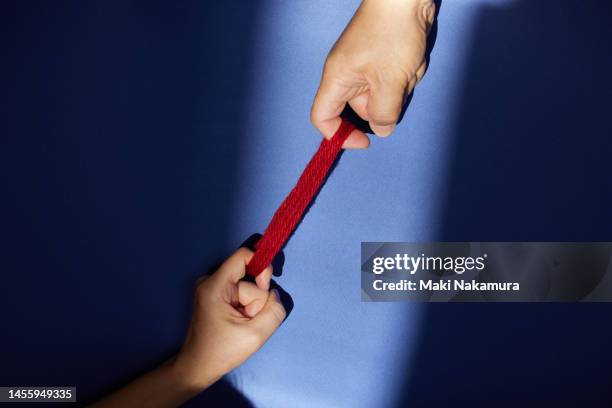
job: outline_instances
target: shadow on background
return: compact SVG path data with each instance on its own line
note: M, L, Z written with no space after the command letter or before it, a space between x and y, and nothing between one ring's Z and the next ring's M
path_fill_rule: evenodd
M0 163L2 174L1 228L3 288L0 302L3 324L0 385L76 385L80 402L91 402L177 351L186 331L195 279L207 267L225 257L237 244L228 242L227 231L235 187L239 148L244 135L242 121L250 60L250 47L259 6L257 2L8 2L0 6L3 60L0 79L3 91L3 129ZM221 381L189 405L252 406L227 382Z
M504 8L483 7L478 16L456 121L456 135L451 156L440 241L612 241L612 185L611 181L612 129L610 110L612 59L609 42L612 37L611 6L605 1L522 1L509 2ZM612 377L608 374L612 363L612 330L609 325L610 305L604 304L428 304L425 310L422 337L411 362L410 382L400 397L398 406L441 406L468 403L472 406L542 406L546 404L582 406L607 406L612 400Z

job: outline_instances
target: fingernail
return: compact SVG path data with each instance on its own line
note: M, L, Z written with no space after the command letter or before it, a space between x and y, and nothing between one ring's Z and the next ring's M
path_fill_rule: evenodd
M280 302L280 295L277 289L272 289L272 292L276 300Z
M380 125L376 125L372 126L372 128L373 132L374 131L377 136L381 136L383 137L388 136L392 133L395 128L395 125L386 125L378 126Z

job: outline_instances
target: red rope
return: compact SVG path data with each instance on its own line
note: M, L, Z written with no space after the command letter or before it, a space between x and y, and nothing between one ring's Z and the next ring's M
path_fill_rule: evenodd
M327 174L339 153L344 142L355 128L351 123L343 119L338 129L332 138L323 140L315 154L308 163L295 186L288 195L277 210L261 238L256 245L255 253L247 266L247 273L252 276L257 276L269 265L285 243L303 216L308 206L323 183Z

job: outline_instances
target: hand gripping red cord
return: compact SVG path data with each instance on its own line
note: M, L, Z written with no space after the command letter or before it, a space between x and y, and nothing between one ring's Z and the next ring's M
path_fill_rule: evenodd
M282 203L275 213L261 238L255 246L255 253L246 268L249 275L255 277L261 273L267 266L271 264L274 258L283 246L303 216L308 206L325 180L326 176L342 148L344 142L355 128L353 124L343 118L340 126L332 138L323 140L315 154L308 163L295 186Z

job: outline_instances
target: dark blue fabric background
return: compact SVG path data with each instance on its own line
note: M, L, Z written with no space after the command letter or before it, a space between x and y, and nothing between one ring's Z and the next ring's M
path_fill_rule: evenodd
M291 63L290 53L276 59L275 44L256 38L260 27L274 27L288 7L272 2L36 2L4 1L0 7L1 50L0 76L2 109L0 163L2 193L0 205L1 272L0 385L76 385L82 402L90 402L169 357L179 347L188 322L193 282L204 270L222 259L240 243L237 234L266 226L263 215L255 226L239 217L255 203L241 199L253 187L239 166L250 157L245 144L256 140L262 150L271 143L264 128L246 129L251 108L274 110L274 100L254 104L249 94L255 62L269 61L276 66ZM438 215L430 227L398 235L358 220L355 228L368 232L347 237L340 247L358 248L360 240L422 239L468 241L553 241L612 240L612 123L610 119L612 12L605 1L518 1L442 2L437 39L422 96L450 77L460 76L453 99L456 110L447 135ZM540 406L547 403L604 406L612 400L610 305L604 304L447 304L420 307L422 330L411 340L412 354L392 368L378 367L396 381L392 406L436 406L467 402L475 406ZM305 406L365 406L345 395L342 386L320 389L299 379L306 368L286 362L289 373L273 386L289 391L309 386ZM309 78L309 88L294 90L291 83L273 83L280 97L274 120L284 125L283 108L295 106L305 133L309 133L307 111L318 76L306 70L291 75ZM234 406L254 405L226 380L191 403L196 405L207 400ZM446 39L470 31L463 68L443 64ZM434 123L451 108L442 103L421 108L418 89L403 122L425 115ZM358 296L320 297L331 314L378 307L360 304ZM303 224L305 237L317 234L323 241L316 254L328 264L336 249L325 244L327 219L319 222L313 213L313 231ZM381 392L362 383L352 363L338 359L336 366L345 380L369 394ZM293 163L284 177L268 168L266 186L282 176L288 187L300 168ZM263 191L267 217L286 191ZM297 245L293 247L293 262L305 265L315 261ZM340 1L340 29L357 4ZM319 309L306 297L293 296L304 313ZM347 333L372 324L365 318L337 329ZM375 175L359 180L365 191L381 184ZM470 9L470 27L455 19L463 6ZM387 175L401 193L405 171ZM285 335L310 327L297 316ZM338 270L353 272L356 291L358 256L354 265L339 263ZM423 143L403 135L402 124L393 143ZM381 199L377 197L352 197L351 207ZM336 36L324 34L320 52L324 55ZM306 160L312 150L299 148L299 160ZM384 201L402 200L403 195L387 193ZM352 186L329 186L350 195ZM318 58L304 57L316 68L323 62ZM274 360L276 351L271 345L264 356ZM376 167L382 157L373 156L367 164ZM379 216L389 220L396 215L381 210ZM334 365L333 349L324 359ZM305 23L316 33L318 22ZM306 288L315 298L318 286ZM331 341L316 334L312 341Z

